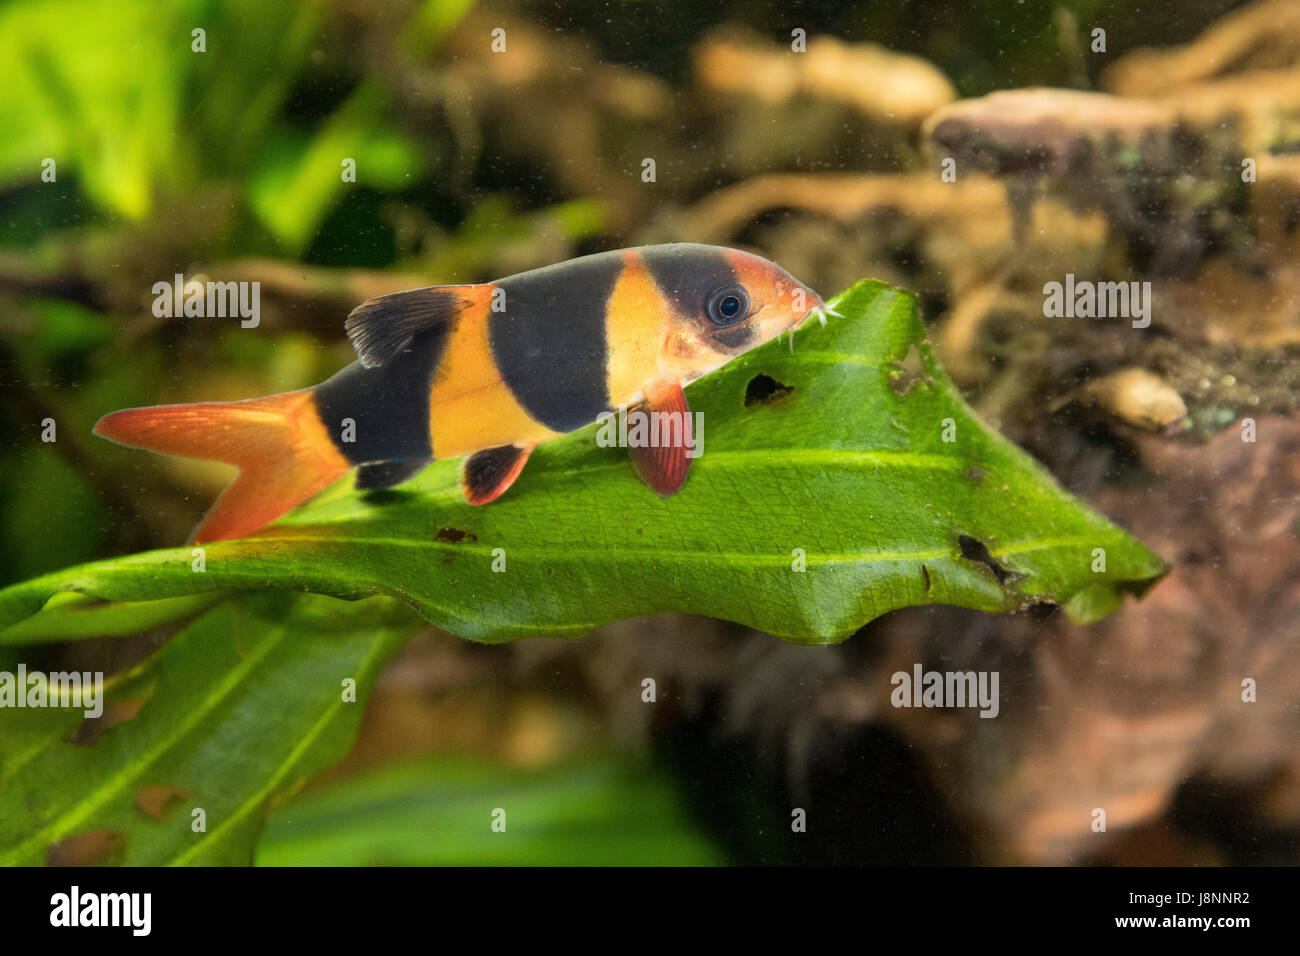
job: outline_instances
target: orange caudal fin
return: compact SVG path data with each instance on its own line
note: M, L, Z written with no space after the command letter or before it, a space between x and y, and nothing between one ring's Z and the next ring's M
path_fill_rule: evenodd
M256 530L340 478L351 465L333 444L314 407L311 390L301 390L247 401L158 406L123 410L106 415L94 426L95 433L118 443L181 456L220 461L239 466L240 474L220 496L191 535L191 542L200 543L238 537Z

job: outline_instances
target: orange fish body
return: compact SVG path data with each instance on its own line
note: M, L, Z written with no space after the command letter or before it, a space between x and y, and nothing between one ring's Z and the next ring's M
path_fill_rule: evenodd
M213 505L191 538L199 542L238 537L256 530L357 467L360 488L385 488L409 479L432 460L464 456L460 481L468 502L485 505L509 489L535 446L594 422L601 414L635 406L689 416L682 385L794 327L823 305L818 296L768 260L737 250L694 244L670 244L599 253L480 285L431 287L371 299L353 311L344 326L360 358L316 387L239 402L159 406L119 411L100 419L94 432L121 444L236 464L241 473ZM689 467L689 434L683 446L630 449L639 474L660 495L678 491Z

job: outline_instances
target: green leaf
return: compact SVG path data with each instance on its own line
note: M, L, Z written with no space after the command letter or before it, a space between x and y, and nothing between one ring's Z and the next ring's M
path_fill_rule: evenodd
M249 201L256 215L279 240L298 252L309 242L333 201L351 186L342 179L344 158L354 161L357 183L373 188L396 189L411 182L422 170L422 161L416 146L407 138L384 128L374 117L382 112L383 98L373 87L362 87L312 136L279 131L268 137L261 166L248 183Z
M398 45L405 54L414 58L430 56L450 32L458 25L473 6L476 0L424 0L423 4L403 29Z
M155 865L247 863L268 808L298 788L309 776L340 759L353 741L368 687L387 658L420 624L401 604L382 599L349 605L324 596L253 595L215 607L136 669L111 681L102 721L127 715L130 703L144 701L134 716L111 725L92 743L73 741L83 711L69 707L7 710L0 745L0 865L33 864L103 850L89 861ZM356 681L356 703L343 700L343 680ZM194 809L204 810L206 830L193 830Z
M722 851L694 826L682 808L670 777L602 755L595 759L535 769L520 769L472 758L441 758L379 770L293 798L273 814L256 848L257 865L328 866L402 865L407 866L499 865L549 866L622 865L696 865L725 863ZM505 831L492 831L493 810L505 811Z
M16 182L41 182L43 159L55 159L58 180L45 188L66 192L64 183L79 176L82 188L98 205L132 219L143 219L150 211L155 183L176 178L178 143L185 138L180 106L192 62L189 33L205 5L194 0L164 4L127 0L105 5L94 0L29 0L0 7L0 123L6 134L0 140L0 186Z
M10 646L114 636L128 636L193 616L222 599L220 593L207 593L155 600L123 603L102 603L73 592L63 592L53 597L40 612L25 619L0 632L0 641Z
M1124 593L1143 593L1167 568L1152 551L1060 488L1042 466L977 420L932 356L912 297L877 282L861 282L835 300L843 318L800 330L793 353L774 341L689 387L691 407L703 416L702 452L680 494L661 500L638 481L623 449L597 447L597 425L540 447L511 491L490 506L474 509L459 496L455 460L436 463L404 487L364 497L343 482L255 537L208 545L205 574L192 572L190 549L172 549L104 561L45 576L0 592L0 626L32 614L57 590L75 590L116 601L148 600L225 589L285 588L357 598L386 593L406 601L431 622L467 638L491 642L538 635L579 635L607 621L662 612L692 612L735 621L802 643L841 641L865 623L898 607L944 603L988 611L1011 611L1051 601L1088 620L1114 606Z

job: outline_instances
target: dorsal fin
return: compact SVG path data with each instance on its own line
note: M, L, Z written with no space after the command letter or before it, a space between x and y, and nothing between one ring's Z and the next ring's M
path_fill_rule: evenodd
M381 366L395 355L410 337L455 317L472 300L465 293L467 286L438 286L396 293L370 299L355 308L345 321L345 330L358 355L361 365L370 368Z

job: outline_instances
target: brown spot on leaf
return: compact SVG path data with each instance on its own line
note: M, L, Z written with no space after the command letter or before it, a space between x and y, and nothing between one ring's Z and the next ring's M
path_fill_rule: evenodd
M110 865L120 862L125 850L125 836L121 831L108 828L98 828L51 844L46 853L46 865L51 866L77 866Z
M477 541L477 536L469 532L454 528L449 527L445 527L438 530L435 536L435 540L446 542L455 543L459 543L463 541Z
M188 792L179 788L163 785L155 785L140 790L135 797L135 805L138 810L158 820L166 820L177 807L188 801Z

